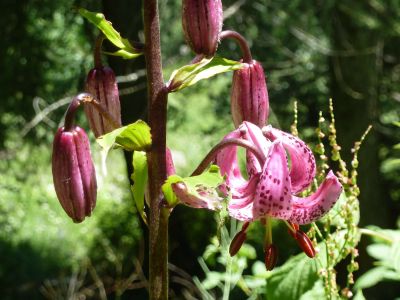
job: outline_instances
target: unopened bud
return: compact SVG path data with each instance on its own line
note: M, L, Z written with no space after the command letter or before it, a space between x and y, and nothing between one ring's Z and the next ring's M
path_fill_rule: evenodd
M231 111L234 124L236 128L244 121L248 121L260 127L265 126L269 112L269 100L264 71L260 63L253 60L253 63L245 64L244 68L235 71L233 75L231 98Z
M264 253L265 253L265 265L267 270L270 271L274 268L277 262L278 256L278 251L275 245L271 244L267 246Z
M89 141L87 136L83 129L77 126L67 130L63 127L58 129L53 142L52 171L54 184L57 196L63 208L68 216L72 218L74 222L78 223L83 221L85 217L90 215L96 204L97 188L95 169L91 157Z
M114 72L108 67L100 66L102 67L97 67L91 70L88 74L86 82L86 91L94 96L96 99L104 108L119 126L121 126L121 112L118 88ZM90 127L96 137L103 135L115 129L115 125L106 118L95 108L91 105L85 105L85 113L89 122Z
M232 241L229 248L229 252L231 257L237 254L238 250L239 251L243 244L246 239L247 236L245 231L239 231L235 236Z
M182 23L185 36L187 42L193 51L198 54L202 54L207 57L214 56L218 45L219 35L222 28L223 17L222 0L183 0L182 9Z
M307 235L303 232L299 230L297 230L296 233L296 240L298 244L303 251L307 256L311 258L315 257L316 252L313 246L311 241Z

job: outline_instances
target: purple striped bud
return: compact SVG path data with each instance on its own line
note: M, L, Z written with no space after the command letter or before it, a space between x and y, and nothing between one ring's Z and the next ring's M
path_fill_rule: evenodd
M264 72L261 64L254 60L249 64L244 62L244 68L235 71L233 75L231 98L231 111L234 124L237 128L244 121L248 121L260 127L264 126L268 117L269 111L269 101L268 94Z
M118 88L114 72L108 67L100 66L102 67L97 67L91 70L88 74L86 82L86 91L94 96L97 100L117 123L121 127L121 112ZM89 122L90 127L96 138L115 129L115 125L108 120L95 108L91 105L85 105L85 113Z
M83 129L75 125L71 130L67 130L63 127L58 129L53 142L52 171L54 184L57 196L65 212L77 223L82 222L86 216L90 216L96 204L97 187L95 169L91 157L89 141L87 136Z
M208 57L214 56L218 45L219 35L222 29L223 15L222 0L183 0L182 11L182 22L185 39L193 51L198 54L202 54Z

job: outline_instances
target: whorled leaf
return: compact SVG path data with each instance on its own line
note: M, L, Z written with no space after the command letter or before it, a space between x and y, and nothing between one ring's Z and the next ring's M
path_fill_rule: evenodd
M78 10L80 14L102 31L106 38L114 45L121 50L112 53L106 52L105 53L110 55L119 56L125 59L130 59L135 58L142 55L142 51L137 49L130 43L128 39L122 38L119 32L114 29L111 22L107 21L102 13L98 13L89 11L83 8L79 8Z
M224 73L230 71L241 69L244 65L240 62L234 61L219 57L214 57L209 59L204 58L200 62L184 66L174 71L173 72L167 85L170 92L174 92L182 89L189 86L193 85L199 81L205 79L212 77L218 74Z
M98 144L102 147L104 152L107 154L112 147L122 148L128 151L146 151L150 148L152 141L151 137L150 128L143 120L139 120L134 123L122 127L102 136L97 139Z
M145 205L144 204L145 191L148 179L148 170L147 157L145 152L139 151L135 151L133 154L133 168L134 170L131 176L131 178L134 183L131 187L137 209L144 222L147 224L147 216L144 210Z

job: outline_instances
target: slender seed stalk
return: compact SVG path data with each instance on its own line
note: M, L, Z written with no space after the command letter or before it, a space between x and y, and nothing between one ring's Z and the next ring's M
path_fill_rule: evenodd
M100 33L97 38L95 43L95 47L93 53L94 63L96 68L98 68L102 67L101 53L102 45L104 40L104 36L103 33Z
M245 140L237 138L233 138L224 140L212 148L210 151L196 169L191 175L192 176L200 175L203 171L204 172L211 162L215 159L217 154L224 148L230 146L240 146L248 150L254 154L260 162L264 163L266 158L265 158L264 154L253 145L249 142Z
M166 134L167 104L168 94L163 81L162 70L159 17L158 4L158 0L143 0L143 7L144 28L145 42L145 56L147 73L148 89L149 124L151 128L152 138L152 148L148 155L149 175L150 211L149 234L149 292L151 300L168 300L168 224L169 210L161 206L163 195L162 197L161 187L166 178Z
M253 60L249 46L246 40L242 35L235 31L229 30L225 30L227 31L222 31L220 35L220 40L224 39L229 38L233 39L238 43L243 55L243 62L246 63L252 63Z

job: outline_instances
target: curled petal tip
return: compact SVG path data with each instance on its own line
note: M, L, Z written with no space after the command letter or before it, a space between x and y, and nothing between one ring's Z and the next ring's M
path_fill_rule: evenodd
M315 176L316 170L315 158L310 148L306 144L306 143L297 137L267 125L263 130L264 135L269 139L273 141L281 141L289 154L291 162L290 175L292 188L292 192L295 193L302 191L310 185Z
M293 196L293 209L292 214L288 220L289 221L294 223L303 224L308 224L317 220L324 216L334 205L338 199L342 191L342 186L337 178L331 170L327 175L325 180L320 186L316 192L309 196L304 198L301 198Z

